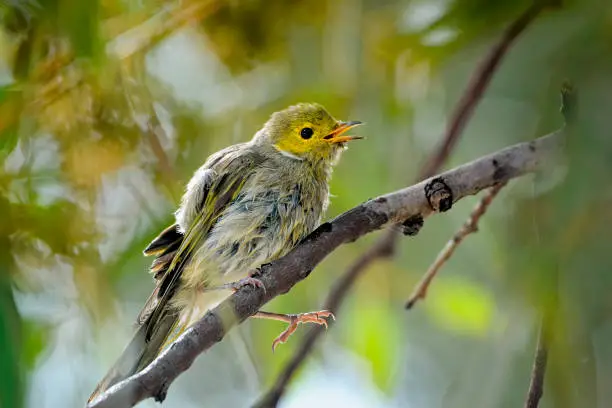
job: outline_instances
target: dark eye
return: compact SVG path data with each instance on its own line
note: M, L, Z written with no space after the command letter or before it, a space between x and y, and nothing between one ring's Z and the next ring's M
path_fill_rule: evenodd
M300 136L304 139L310 139L313 135L314 132L313 132L312 128L307 127L302 129L301 128Z

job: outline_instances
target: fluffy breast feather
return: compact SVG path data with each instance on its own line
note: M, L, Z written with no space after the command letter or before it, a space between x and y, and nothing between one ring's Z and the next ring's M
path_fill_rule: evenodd
M185 280L184 284L188 286L210 286L240 279L254 269L284 255L297 243L317 227L326 208L328 200L327 184L317 183L290 171L284 174L279 174L278 167L261 168L246 184L233 203L228 206L196 253L189 268L195 268L194 273L184 274Z

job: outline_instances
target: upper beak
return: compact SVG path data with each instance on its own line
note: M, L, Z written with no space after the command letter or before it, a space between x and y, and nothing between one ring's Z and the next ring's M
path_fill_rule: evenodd
M355 121L345 122L339 121L337 128L323 138L331 143L341 143L349 141L358 139L362 139L362 137L358 136L342 135L348 130L362 124L363 123L359 121Z

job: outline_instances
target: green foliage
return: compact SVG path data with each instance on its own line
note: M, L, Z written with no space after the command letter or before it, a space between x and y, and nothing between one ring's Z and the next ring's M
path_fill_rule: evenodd
M65 31L69 38L72 46L77 57L94 57L100 48L98 35L99 11L100 4L95 1L61 0L58 5L58 26Z
M435 298L429 301L425 305L433 320L446 329L480 337L489 333L492 327L495 310L495 304L489 293L482 288L464 279L442 277L435 283Z
M171 219L186 180L209 154L230 144L248 140L272 112L297 102L320 102L338 117L365 121L357 133L367 138L351 146L334 173L329 216L410 182L441 134L475 67L507 26L531 5L530 1L341 0L329 2L266 0L143 0L12 0L0 2L0 370L0 408L44 403L80 407L100 375L120 352L138 310L153 288L142 249ZM554 329L559 340L545 397L550 406L598 406L584 395L598 395L600 406L609 406L612 396L606 390L590 391L612 374L610 339L610 184L612 145L609 139L611 95L610 4L597 0L584 0L547 8L510 48L447 166L466 162L495 149L550 132L563 123L558 111L560 82L569 77L579 91L577 121L558 166L546 174L510 183L482 220L484 231L465 240L433 284L426 301L406 316L402 308L411 288L466 217L473 203L463 200L448 213L428 219L418 237L402 239L394 260L372 269L346 303L323 345L344 348L365 361L368 390L380 391L399 405L434 406L449 383L453 389L442 405L459 408L521 406L533 352L533 324L542 312L559 309ZM245 395L261 392L260 374L268 385L297 347L304 328L272 355L270 342L283 328L282 323L250 321L242 350L229 340L198 361L170 393L167 405L246 406ZM372 238L338 249L304 282L266 309L289 313L318 309L335 279L362 253ZM499 318L516 317L505 334L499 337ZM335 362L316 361L336 375ZM327 378L318 378L316 393L326 385ZM301 379L313 371L311 365L304 366ZM493 364L487 351L500 358Z
M5 127L0 127L0 163L2 163L6 157L10 154L17 145L19 138L17 123L12 123ZM5 104L10 104L12 99L19 99L18 92L12 88L14 87L8 86L0 86L0 105Z
M23 355L23 363L28 370L34 369L37 360L46 347L50 332L49 328L33 321L23 321L23 336L24 338L22 343Z
M350 313L351 321L347 322L349 328L344 341L349 350L354 352L369 364L373 381L377 386L386 391L390 391L394 385L392 381L399 367L397 357L400 351L402 342L401 332L396 323L397 319L396 311L390 310L388 306L370 300L357 305Z
M0 381L0 407L4 408L22 406L24 386L24 372L21 359L23 346L22 343L22 327L13 296L11 285L7 270L8 262L8 253L6 245L6 239L2 239L4 246L0 253L0 305L0 369L3 374L3 381Z

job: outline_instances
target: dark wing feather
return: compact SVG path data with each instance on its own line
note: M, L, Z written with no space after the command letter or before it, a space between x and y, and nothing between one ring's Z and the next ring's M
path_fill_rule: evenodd
M151 267L151 271L154 275L154 278L158 284L145 303L141 311L138 315L136 320L138 325L145 323L157 305L158 304L159 282L165 275L185 235L180 232L177 224L173 224L165 229L147 246L143 252L146 256L156 255Z
M179 231L179 227L177 224L173 224L165 229L145 248L143 252L145 256L156 255L161 255L162 253L166 253L173 249L178 249L184 235Z

